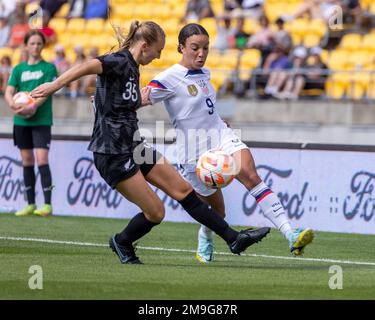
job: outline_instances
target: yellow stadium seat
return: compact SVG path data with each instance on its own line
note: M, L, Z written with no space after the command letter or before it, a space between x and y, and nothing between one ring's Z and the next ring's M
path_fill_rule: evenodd
M308 31L308 25L309 21L305 19L297 19L293 21L292 21L289 26L288 28L290 31L293 43L296 46L300 45L303 39L307 33Z
M86 20L81 18L73 18L75 19L70 19L68 23L67 24L65 32L70 33L82 33L86 30L85 29Z
M135 18L143 21L153 19L151 18L155 17L154 12L154 7L148 4L137 4L134 9L134 16Z
M7 47L1 47L0 50L0 58L4 56L7 56L12 57L13 55L14 49Z
M55 17L59 18L63 18L67 17L68 14L70 9L70 4L68 3L64 3L66 4L63 4L61 8L59 10L55 15Z
M367 72L355 72L352 76L350 85L347 91L347 96L352 99L357 100L363 98L368 89L368 88L371 78L370 74Z
M335 72L327 81L327 95L332 98L335 99L340 99L344 97L349 86L351 81L351 76L349 73Z
M75 44L71 42L72 36L71 34L63 33L58 35L58 43L62 44L65 48L70 48L74 47Z
M307 34L303 39L303 43L306 48L310 48L315 47L320 45L321 37L319 35L313 34Z
M242 52L242 53L240 57L240 61L239 68L241 69L245 69L247 70L256 68L259 64L260 63L261 55L260 51L256 49L247 49Z
M370 75L370 81L367 88L367 98L371 99L375 99L375 75L374 73Z
M221 63L224 69L233 70L237 68L239 61L239 51L234 49L230 50L226 50L221 59Z
M244 23L244 27L243 28L245 32L249 34L253 34L257 32L258 31L260 27L257 21L253 19L245 19Z
M368 10L370 6L373 2L373 0L360 0L360 4L362 9L367 10Z
M20 63L21 62L22 50L21 48L17 48L11 51L13 51L13 52L11 56L12 66L14 67L15 65Z
M175 17L179 19L183 17L185 14L186 8L187 7L183 5L177 6L176 5L172 7L171 12L171 16Z
M327 66L328 64L330 52L328 50L324 49L323 49L320 55L322 62L326 64Z
M375 2L372 2L369 7L369 12L373 14L375 14Z
M308 26L308 32L319 36L322 37L327 31L327 22L321 19L314 19L312 20L311 20Z
M217 70L213 69L212 71L211 69L211 79L210 81L216 92L217 91L220 89L220 88L224 83L226 79L230 77L230 73L229 73L226 71Z
M336 50L331 52L328 62L328 67L332 70L345 70L346 68L348 58L348 54L347 51L341 50Z
M375 51L375 33L373 34L368 34L363 37L362 48L372 53L372 55Z
M54 29L56 33L61 33L65 32L67 21L66 19L62 18L52 18L49 23L49 26L53 29Z
M38 3L34 2L32 3L30 3L26 4L25 9L25 13L28 17L31 13L33 13L39 9L40 7Z
M135 9L135 5L132 3L126 3L112 7L113 10L111 14L111 18L114 19L134 19L135 17L134 13Z
M345 35L344 35L340 43L340 47L349 51L351 50L355 50L361 47L362 43L362 36L358 34L347 34Z
M97 18L99 19L91 19L87 20L85 28L86 32L92 34L100 34L103 32L105 20L103 19Z
M210 36L212 38L216 36L217 30L216 22L214 18L205 18L201 20L200 23L207 31Z

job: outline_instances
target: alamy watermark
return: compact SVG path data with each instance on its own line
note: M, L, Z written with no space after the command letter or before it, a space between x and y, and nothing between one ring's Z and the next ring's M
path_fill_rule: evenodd
M330 11L330 12L327 23L328 23L328 28L333 31L338 31L343 29L343 10L341 6L339 5L334 5Z
M28 273L33 275L29 278L28 285L31 290L37 290L35 289L42 290L43 288L43 270L41 266L37 265L33 265L29 267Z
M329 277L328 285L331 290L342 290L343 288L343 270L341 266L337 265L333 265L329 267L329 274L331 274L333 275Z

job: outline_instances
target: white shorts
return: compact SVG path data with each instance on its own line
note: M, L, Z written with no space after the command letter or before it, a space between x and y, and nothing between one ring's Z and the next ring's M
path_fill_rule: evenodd
M185 180L190 183L193 188L198 194L206 197L211 195L215 193L218 189L211 188L202 183L199 179L196 173L196 167L189 165L180 165L180 173ZM231 155L240 150L244 149L248 149L247 145L242 142L239 138L234 132L233 130L228 130L223 137L221 145L217 147L220 148L227 153Z

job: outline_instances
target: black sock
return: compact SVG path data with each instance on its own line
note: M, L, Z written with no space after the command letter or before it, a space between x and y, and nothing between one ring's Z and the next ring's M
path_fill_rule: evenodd
M35 177L34 166L24 166L23 169L24 182L25 188L28 204L35 204Z
M52 181L50 169L48 164L40 166L39 165L39 170L41 177L41 182L43 190L45 202L47 204L51 204L52 183Z
M139 239L149 232L155 226L160 223L155 223L150 221L145 217L142 211L135 216L131 219L126 228L120 233L115 235L115 241L121 245L128 245Z
M189 195L179 202L184 209L191 216L197 221L212 230L229 244L236 240L238 232L231 228L224 219L219 216L219 214L199 199L193 190Z

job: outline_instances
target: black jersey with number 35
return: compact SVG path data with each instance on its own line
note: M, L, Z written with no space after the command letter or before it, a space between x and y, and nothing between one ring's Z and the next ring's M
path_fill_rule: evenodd
M89 148L93 152L109 154L125 154L133 151L136 145L140 143L138 136L134 137L134 135L138 130L138 121L136 111L141 105L141 98L139 86L139 67L128 50L123 50L118 52L101 56L97 58L102 64L103 72L97 76L94 108L95 106L95 120L93 132Z

